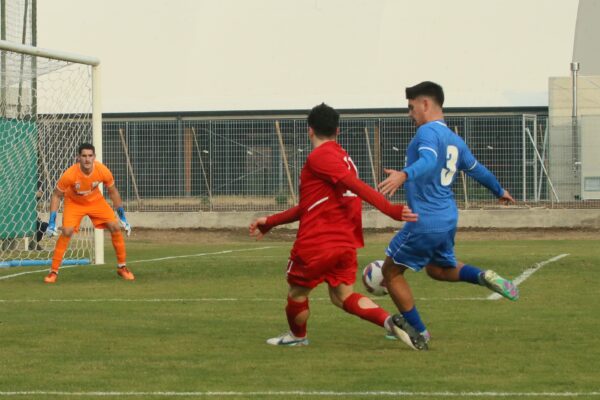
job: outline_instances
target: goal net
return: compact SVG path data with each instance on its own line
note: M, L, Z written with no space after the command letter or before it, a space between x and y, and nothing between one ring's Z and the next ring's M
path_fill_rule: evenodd
M75 162L78 145L84 142L93 142L93 121L92 66L69 59L63 59L49 51L0 41L0 267L38 265L50 265L56 239L44 235L49 212L50 197L62 172ZM72 237L63 264L82 264L94 262L94 229L87 217L83 219L79 233ZM59 212L57 226L61 226L62 207Z

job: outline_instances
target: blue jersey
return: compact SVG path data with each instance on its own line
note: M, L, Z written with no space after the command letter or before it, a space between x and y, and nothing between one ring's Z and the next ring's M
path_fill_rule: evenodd
M453 192L451 188L458 171L463 171L486 187L497 197L501 197L504 191L497 179L487 168L479 164L462 138L449 129L443 121L439 120L421 125L407 148L406 166L403 171L407 173L408 179L404 185L408 204L415 213L419 214L419 220L413 223L408 221L403 229L414 232L445 232L456 228L458 217L458 213Z

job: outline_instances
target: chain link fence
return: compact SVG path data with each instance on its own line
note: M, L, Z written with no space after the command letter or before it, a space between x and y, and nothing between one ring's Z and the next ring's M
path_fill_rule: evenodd
M143 118L103 120L104 161L114 173L119 189L129 211L275 211L284 209L297 202L299 173L311 148L308 138L306 119L302 118L197 119L179 118L154 120ZM496 174L500 181L524 207L573 208L600 208L600 202L581 195L581 175L572 171L581 170L581 161L573 158L576 142L572 140L571 125L564 129L554 129L551 136L547 115L531 114L495 115L448 115L446 120L449 127L464 138L478 160ZM384 168L400 169L404 164L406 147L415 133L415 126L407 116L374 117L342 117L339 141L350 154L358 168L360 177L373 187L385 177ZM498 206L494 197L484 188L466 176L460 174L453 185L459 208L493 208ZM404 201L404 193L401 189L392 199L397 202ZM593 150L599 155L597 144L590 144L586 154ZM591 180L587 186L593 189L598 182Z

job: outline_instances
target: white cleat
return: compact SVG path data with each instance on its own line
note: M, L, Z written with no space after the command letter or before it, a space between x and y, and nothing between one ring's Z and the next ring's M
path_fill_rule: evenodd
M299 338L293 335L293 334L289 332L281 335L277 337L271 338L265 342L270 345L281 346L305 346L309 344L307 337Z

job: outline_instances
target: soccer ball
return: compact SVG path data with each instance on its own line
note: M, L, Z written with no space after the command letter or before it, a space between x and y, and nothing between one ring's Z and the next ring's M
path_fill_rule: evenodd
M366 290L370 293L376 296L382 296L387 294L388 292L384 281L382 272L383 260L377 260L372 262L365 266L363 270L362 276L362 280Z

